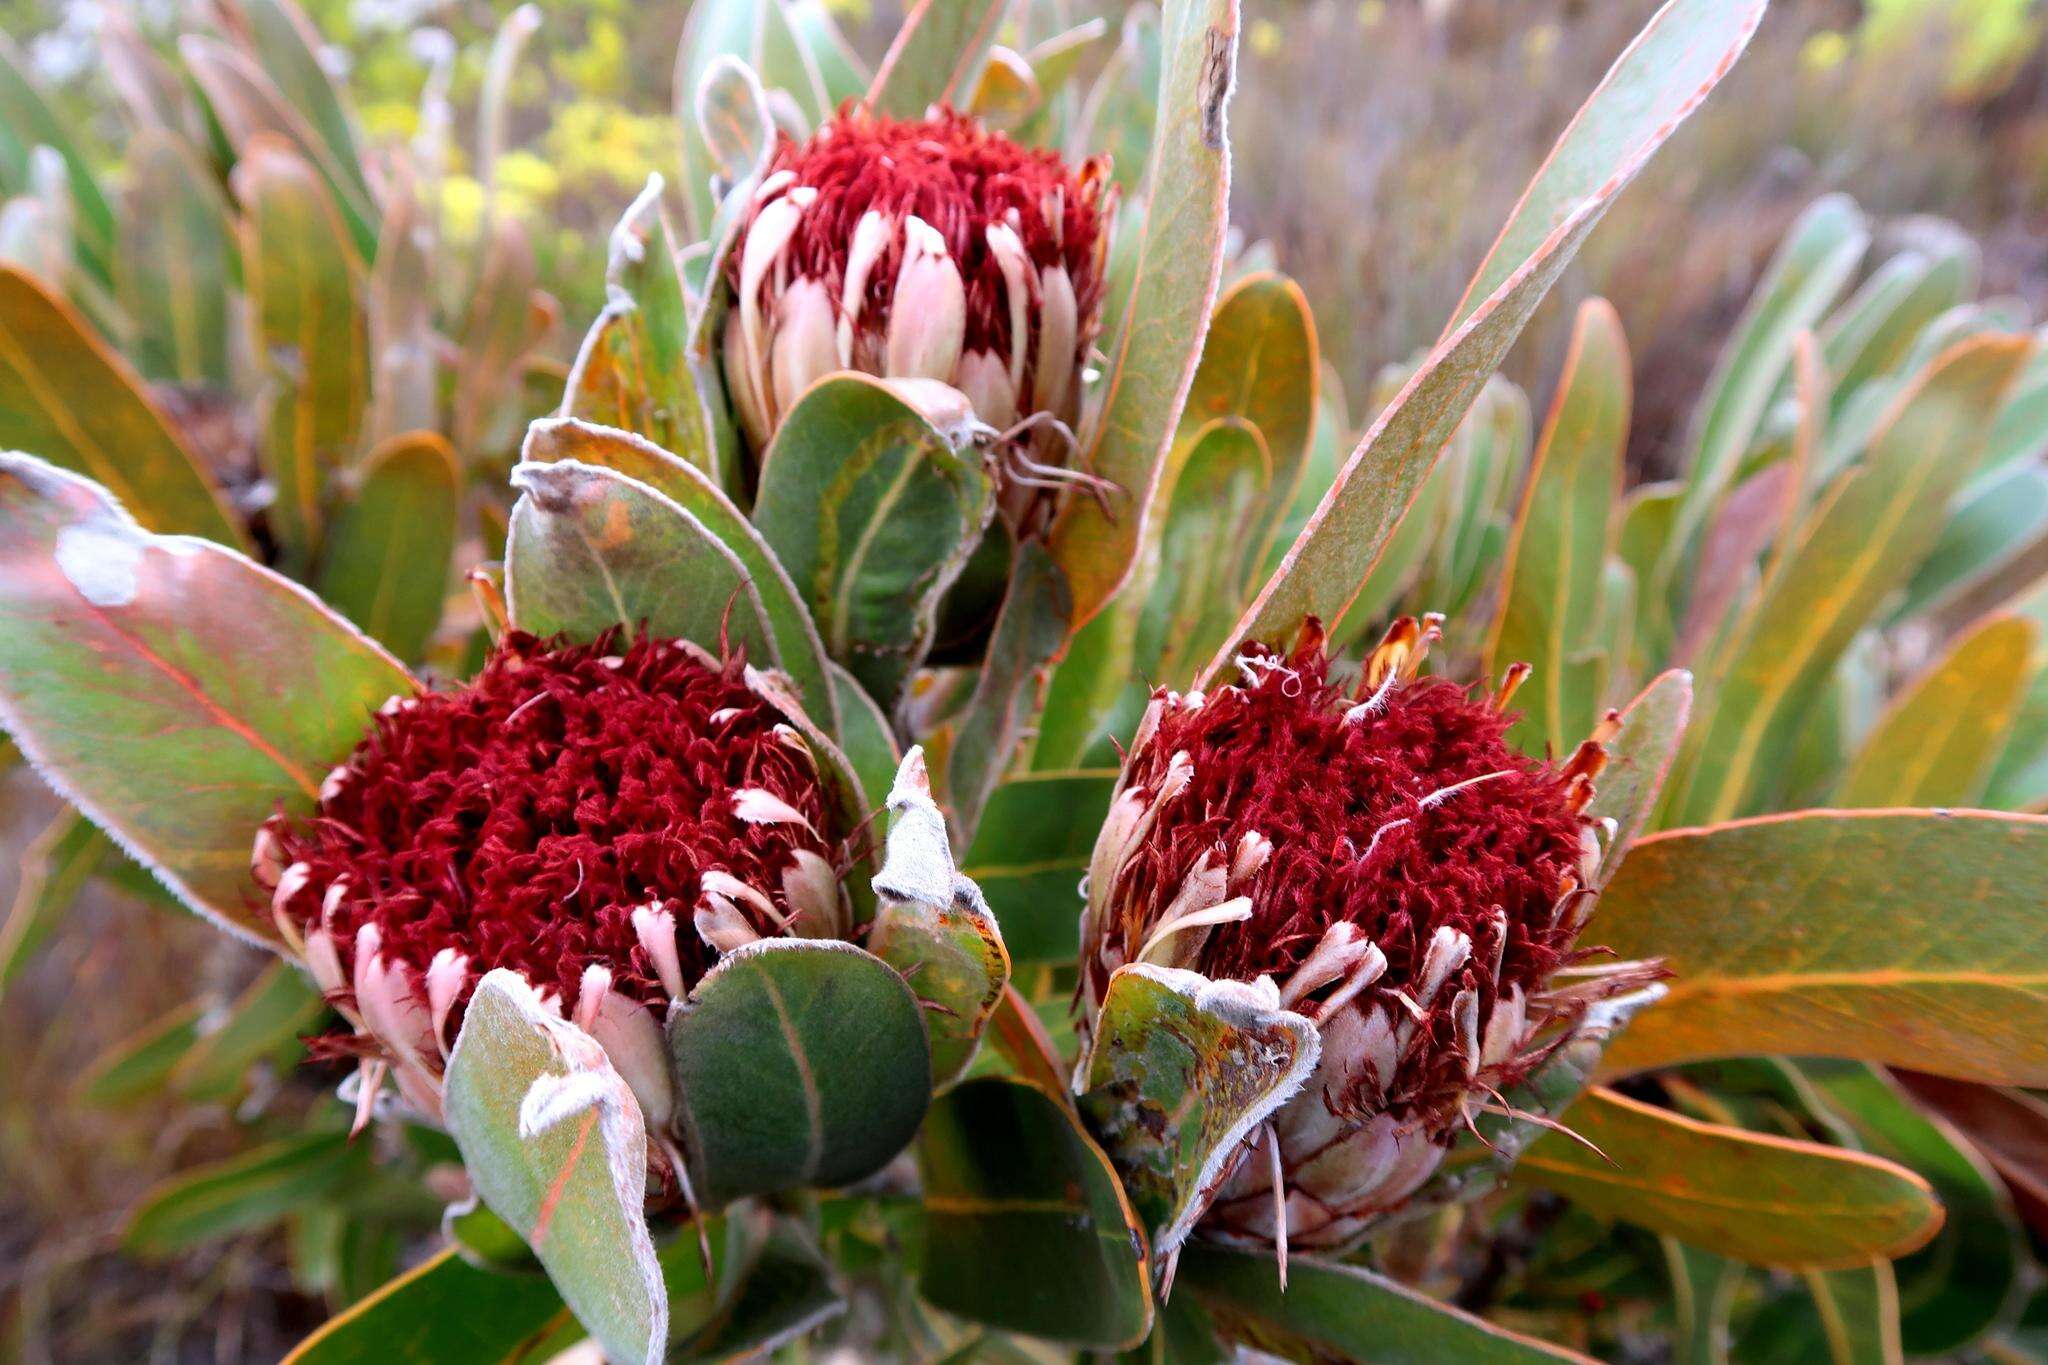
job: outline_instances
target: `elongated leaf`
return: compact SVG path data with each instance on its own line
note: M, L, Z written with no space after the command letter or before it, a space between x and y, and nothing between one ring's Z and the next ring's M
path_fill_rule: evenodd
M1974 290L1981 265L1981 251L1965 233L1951 228L1946 233L1929 234L1876 270L1827 327L1825 361L1837 395L1837 404L1870 380L1896 369L1904 360L1917 336L1942 313L1964 302Z
M888 799L890 817L885 860L873 883L879 908L867 942L871 952L905 976L924 1009L934 1082L941 1087L953 1083L972 1061L982 1033L1000 1001L1010 977L1010 961L994 916L975 883L956 870L943 816L932 802L922 750L912 749Z
M169 1076L170 1087L191 1099L231 1099L242 1093L250 1067L285 1048L302 1053L298 1039L315 1031L327 1008L327 1001L305 973L293 963L275 962L242 992L210 1030L200 1035Z
M370 453L354 473L354 494L341 509L327 540L317 581L321 596L402 658L419 659L440 616L450 585L449 571L459 516L460 472L453 449L433 432L417 432L385 442Z
M62 158L68 195L76 215L77 245L81 261L102 286L112 281L111 263L116 253L116 217L94 173L93 162L82 151L62 116L53 108L31 75L32 64L9 36L0 33L0 188L17 192L27 187L26 160L35 147L50 147Z
M1022 774L998 786L991 795L964 860L964 872L978 883L1003 927L1004 939L1015 962L1071 964L1079 953L1078 924L1083 902L1079 889L1102 822L1107 813L1117 774L1112 769Z
M1640 841L1603 894L1597 937L1622 957L1663 957L1674 974L1666 1000L1637 1019L1610 1049L1605 1070L1616 1075L1705 1057L1758 1054L1849 1057L1998 1083L2048 1085L2048 946L2037 909L2048 902L2048 818L1980 812L1807 812L1654 835Z
M1710 713L1690 733L1667 809L1670 823L1718 821L1743 810L1782 753L1816 688L1884 597L1902 582L1938 537L1940 522L1926 510L1946 505L1978 455L1998 400L2027 356L2023 339L1985 335L1944 352L1894 404L1862 467L1842 480L1797 535L1796 546L1778 565L1712 673L1718 684Z
M198 1038L203 1005L192 1001L151 1022L135 1035L120 1042L96 1059L80 1080L78 1090L80 1101L93 1106L117 1106L157 1095L172 1070Z
M444 1103L447 1120L480 1198L526 1240L581 1323L614 1359L660 1361L667 1343L668 1301L644 1214L648 1137L638 1103L597 1043L549 1010L520 975L500 968L483 976L466 1008L463 1025L448 1059Z
M103 834L75 810L66 809L26 846L20 857L20 873L12 902L0 927L0 995L32 960L88 879L112 853Z
M1144 1338L1153 1320L1144 1236L1106 1157L1059 1101L1032 1085L1008 1079L984 1078L966 1082L934 1101L917 1150L925 1189L925 1252L917 1287L926 1301L972 1322L1082 1347L1113 1350L1128 1348Z
M1813 204L1787 234L1721 357L1694 419L1695 447L1686 488L1660 562L1654 590L1667 595L1694 548L1695 539L1734 480L1740 462L1790 364L1796 336L1816 326L1854 272L1869 242L1869 229L1859 209L1844 195L1829 195Z
M227 206L210 173L183 139L164 129L148 128L139 133L127 152L128 169L121 249L113 262L116 288L122 305L137 328L131 351L139 369L150 377L190 385L226 386L229 382L229 300L239 269Z
M1116 328L1109 335L1099 417L1084 466L1117 485L1112 517L1090 499L1070 500L1048 534L1052 557L1067 578L1072 598L1069 635L1096 614L1128 576L1135 562L1154 491L1202 349L1221 273L1229 182L1227 106L1234 79L1239 18L1237 0L1169 0L1160 17L1163 54L1155 130L1139 224L1134 227L1137 257L1128 276L1115 276L1124 293L1104 305Z
M985 802L1007 770L1040 706L1053 662L1065 644L1074 601L1061 569L1042 545L1028 541L1017 547L1008 591L966 712L958 723L948 760L946 792L955 830L975 830Z
M1081 1112L1108 1151L1147 1229L1155 1255L1164 1257L1182 1242L1212 1201L1244 1139L1305 1082L1316 1065L1320 1040L1313 1023L1241 983L1210 981L1196 973L1133 962L1111 976L1082 1069Z
M920 118L932 104L964 108L975 91L990 48L1008 10L1010 0L917 0L908 7L902 24L876 72L867 96L869 105L883 115L898 118Z
M1182 1255L1178 1278L1235 1336L1283 1358L1369 1360L1378 1365L1429 1365L1452 1360L1478 1365L1518 1365L1524 1362L1587 1360L1570 1350L1514 1333L1433 1299L1411 1287L1362 1267L1299 1257L1290 1258L1287 1285L1282 1288L1271 1255L1195 1242Z
M1979 796L2008 734L2032 667L2037 633L2032 622L2017 616L1998 616L1979 624L1894 699L1844 775L1835 800L1846 807L1965 805Z
M522 496L513 511L506 556L507 601L514 626L543 636L564 630L586 640L615 625L634 631L644 622L654 634L687 639L716 652L722 638L747 650L751 659L780 663L758 590L736 555L694 516L647 485L605 468L568 459L546 464L521 464L511 478Z
M278 140L260 136L248 145L234 172L234 188L243 208L242 245L245 281L252 305L253 345L273 392L262 452L265 473L276 487L268 518L288 565L310 564L324 525L326 476L353 455L368 397L367 321L357 289L350 249L332 200L312 167Z
M491 222L479 281L461 326L461 351L457 367L451 432L458 449L471 452L495 452L515 443L523 413L519 404L522 359L549 320L536 301L537 261L524 222L508 214Z
M1747 1272L1740 1263L1692 1248L1668 1236L1659 1239L1671 1272L1677 1331L1673 1344L1677 1365L1728 1365L1729 1320L1734 1298Z
M1602 860L1601 882L1610 879L1636 838L1648 824L1685 731L1692 703L1693 683L1690 672L1672 670L1658 676L1620 714L1620 731L1607 745L1609 758L1588 813L1593 820L1612 819L1617 823Z
M2048 1225L2048 1101L2033 1093L2010 1087L1974 1085L1924 1073L1900 1072L1896 1077L1919 1103L1956 1126L2005 1182L2023 1219L2039 1235Z
M678 1119L697 1197L708 1207L719 1207L740 1196L808 1185L835 1186L858 1180L881 1168L908 1143L924 1113L933 1080L921 1010L911 990L891 967L853 945L826 940L765 939L726 955L668 1023L668 1040L681 1100Z
M286 1358L290 1365L421 1365L450 1360L497 1362L530 1358L540 1342L574 1327L568 1310L548 1283L473 1267L451 1248L442 1251L329 1320Z
M770 91L783 91L806 124L822 118L831 108L819 62L797 29L793 7L784 0L710 0L692 5L677 53L672 90L682 142L683 186L691 224L699 236L717 239L711 228L724 185L713 185L721 163L705 141L704 127L697 118L698 91L720 57L730 55L745 63Z
M750 1244L742 1250L728 1249L718 1301L707 1322L693 1332L672 1339L669 1360L730 1361L764 1358L845 1311L848 1305L835 1286L833 1272L807 1234L787 1222L764 1217L729 1221L730 1241L744 1240Z
M978 450L957 447L884 382L850 374L825 378L803 395L782 422L765 457L752 519L808 602L829 654L854 674L887 711L931 645L940 599L960 574L994 511L992 486Z
M1754 1264L1828 1270L1863 1265L1873 1256L1896 1256L1922 1245L1941 1226L1942 1210L1924 1179L1891 1162L1859 1153L1697 1121L1596 1088L1566 1112L1561 1121L1599 1151L1555 1133L1534 1142L1516 1167L1516 1180L1556 1192L1597 1213L1668 1234L1693 1246Z
M1920 565L1891 616L1899 621L1925 610L1933 614L1996 581L2048 541L2048 471L2036 462L1980 475L1959 497L1937 543Z
M243 27L250 51L286 102L299 113L327 153L319 161L343 183L343 199L375 222L374 199L364 172L353 116L346 103L346 97L319 57L320 35L294 0L231 0L232 12Z
M1271 459L1260 431L1240 418L1205 425L1176 456L1168 505L1148 529L1147 564L1129 586L1134 589L1148 577L1154 580L1138 627L1134 665L1118 673L1158 679L1165 685L1188 681L1231 626L1242 603L1239 591L1247 548L1240 538L1258 516L1271 482Z
M1239 547L1253 569L1264 563L1268 547L1303 478L1317 409L1320 354L1313 316L1298 284L1282 275L1257 272L1234 281L1219 298L1183 414L1182 426L1240 417L1258 430L1271 459L1268 503L1259 520L1239 534Z
M376 706L414 686L400 665L298 586L209 541L148 534L95 484L22 455L0 455L0 720L48 780L194 909L246 938L271 943L275 932L249 878L249 849L257 826L277 809L310 810L324 773L349 752Z
M247 542L210 480L161 413L146 396L139 378L71 309L27 275L0 264L0 448L18 449L101 481L151 530L206 536L227 545L241 547Z
M259 1147L224 1161L182 1173L144 1195L123 1236L123 1246L134 1254L151 1257L171 1256L231 1235L272 1225L292 1211L362 1180L368 1168L368 1148L351 1146L340 1133L315 1133Z
M1657 13L1615 64L1561 137L1479 270L1444 337L1362 439L1285 557L1205 674L1210 680L1226 671L1241 639L1289 640L1307 616L1339 621L1373 568L1440 451L1531 314L1613 200L1681 121L1694 111L1739 55L1763 15L1763 0L1673 0Z
M1592 728L1600 701L1601 671L1586 660L1599 612L1606 560L1618 531L1612 510L1617 502L1633 395L1627 343L1617 313L1602 299L1581 306L1551 409L1535 451L1507 554L1485 672L1494 677L1510 662L1528 662L1533 667L1516 699L1524 717L1510 734L1528 752L1568 753Z

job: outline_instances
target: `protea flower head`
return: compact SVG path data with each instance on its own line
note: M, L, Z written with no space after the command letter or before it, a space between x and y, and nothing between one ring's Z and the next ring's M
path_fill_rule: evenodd
M804 143L783 136L752 198L728 269L737 300L726 322L723 362L748 438L761 451L804 389L827 372L853 370L915 384L941 383L964 395L979 426L1002 436L1007 509L1015 515L1033 488L1076 480L1061 467L1081 407L1083 366L1098 329L1114 193L1104 158L1069 167L1053 152L1027 149L965 116L940 107L925 119L898 121L851 103Z
M1203 1226L1211 1235L1259 1244L1345 1246L1429 1179L1455 1135L1543 1062L1591 1002L1655 978L1654 964L1604 964L1581 971L1576 938L1591 908L1601 830L1585 813L1605 757L1598 735L1556 766L1521 755L1505 742L1507 700L1527 670L1518 666L1490 696L1417 672L1437 624L1403 618L1369 657L1353 692L1333 683L1320 629L1312 623L1290 656L1253 646L1238 659L1244 681L1209 694L1157 692L1136 734L1092 861L1082 927L1084 1024L1092 1022L1114 970L1139 961L1245 984L1269 1007L1290 1009L1315 1023L1321 1049L1311 1078L1229 1158Z
M359 1125L387 1075L412 1109L438 1118L443 1067L474 984L492 968L513 968L555 1009L598 1041L634 1091L652 1131L664 1127L673 1107L659 1026L666 1011L729 950L774 934L841 938L851 926L839 879L845 843L809 744L742 659L718 660L691 643L611 633L588 645L560 645L510 633L467 686L392 699L347 761L328 774L312 817L273 816L255 836L253 868L284 938L357 1033L348 1048L360 1055Z

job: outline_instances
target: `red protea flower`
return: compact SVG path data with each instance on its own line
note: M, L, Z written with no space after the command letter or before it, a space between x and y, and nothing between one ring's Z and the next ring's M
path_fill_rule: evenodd
M493 968L511 968L605 1048L657 1129L673 1109L659 1030L663 1015L726 951L769 935L843 937L851 920L840 886L845 841L808 742L739 658L720 661L690 643L609 633L590 645L561 645L511 633L466 687L392 699L348 760L327 777L312 818L272 817L256 836L253 867L284 937L360 1036L359 1123L388 1074L414 1109L438 1117L442 1070L474 982Z
M851 103L803 144L783 136L749 205L729 271L737 299L725 326L726 376L750 441L761 450L803 390L828 371L855 370L891 379L942 383L963 393L979 423L1002 434L1010 482L1021 487L1073 479L1030 458L1024 433L1042 450L1066 441L1080 410L1083 364L1097 332L1114 193L1104 158L1070 168L1053 152L1027 149L973 119L943 108L920 120L893 121Z
M1403 618L1368 659L1355 692L1332 683L1320 629L1312 624L1290 657L1254 646L1238 660L1246 681L1209 694L1157 692L1140 726L1091 864L1083 926L1082 994L1091 1023L1114 970L1138 961L1256 985L1268 1006L1296 1011L1315 1023L1322 1047L1313 1076L1233 1157L1205 1223L1212 1233L1258 1242L1342 1246L1421 1187L1473 1110L1528 1076L1592 1001L1655 978L1646 963L1557 977L1584 955L1574 944L1589 911L1601 842L1585 811L1605 755L1596 737L1558 766L1524 756L1505 743L1507 699L1526 669L1513 670L1493 697L1416 672L1436 626Z

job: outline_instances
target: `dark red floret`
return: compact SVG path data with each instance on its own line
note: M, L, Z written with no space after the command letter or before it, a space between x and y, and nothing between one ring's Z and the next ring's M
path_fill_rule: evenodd
M633 909L660 900L675 910L683 975L693 984L716 959L691 926L702 874L716 868L758 888L786 913L781 877L800 847L840 866L839 830L810 754L782 713L747 685L739 658L715 664L686 646L644 635L627 643L615 631L588 645L562 645L519 634L507 635L476 679L457 690L426 692L381 712L310 820L275 816L268 826L281 845L280 864L305 863L311 873L286 910L305 932L321 925L326 888L344 882L328 924L349 975L357 929L377 924L385 954L421 973L444 947L469 956L470 979L505 966L573 1004L584 969L595 962L612 970L614 990L659 1008L668 998L630 920ZM763 788L803 814L810 826L742 821L732 797L741 788Z
M1113 191L1106 158L1094 158L1070 169L1054 151L1024 147L969 116L942 107L920 120L885 119L851 103L803 144L782 135L764 175L790 171L799 185L820 191L789 246L791 273L829 282L836 298L856 226L871 208L895 220L913 214L941 233L966 285L965 352L1011 353L1011 319L1001 270L984 236L989 225L1005 221L1015 228L1036 272L1057 264L1065 267L1074 287L1079 319L1096 317L1102 288L1102 247ZM868 275L863 316L885 318L903 252L901 233ZM729 264L737 284L740 252L733 252ZM1056 206L1049 222L1045 205Z

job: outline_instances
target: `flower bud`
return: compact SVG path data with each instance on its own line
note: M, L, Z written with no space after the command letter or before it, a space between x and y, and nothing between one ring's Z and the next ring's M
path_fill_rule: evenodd
M359 1113L365 1118L386 1076L415 1111L438 1117L443 1068L476 981L496 967L516 970L560 1013L604 1046L658 1131L674 1108L659 1041L664 1015L732 946L786 933L843 934L838 874L844 852L840 823L807 746L787 743L788 715L738 659L722 662L687 644L642 636L623 647L615 632L590 645L558 646L513 633L468 686L384 708L307 820L276 816L256 834L255 876L316 980L360 1036L343 1049L362 1058Z
M941 109L922 120L894 121L850 105L805 143L782 138L747 210L727 271L736 299L727 317L723 353L728 385L749 440L760 452L804 389L829 369L852 369L885 378L940 381L965 393L981 423L1005 437L1006 508L1013 512L1034 501L1030 490L1059 486L1080 412L1083 368L1098 329L1114 191L1101 158L1070 169L1052 152L1028 150L966 116Z
M1506 744L1505 694L1487 697L1417 671L1436 627L1404 618L1368 659L1354 692L1333 683L1317 625L1288 657L1254 645L1239 660L1244 680L1206 695L1157 692L1134 740L1090 869L1082 928L1082 1027L1091 1029L1113 972L1138 961L1272 989L1279 1005L1313 1021L1321 1038L1315 1072L1230 1158L1204 1225L1210 1235L1243 1242L1341 1248L1407 1201L1436 1170L1446 1149L1480 1109L1501 1112L1501 1093L1527 1079L1596 999L1643 985L1661 973L1654 964L1623 964L1580 975L1576 936L1590 902L1596 826L1585 813L1604 754L1591 741L1562 766L1527 758Z

